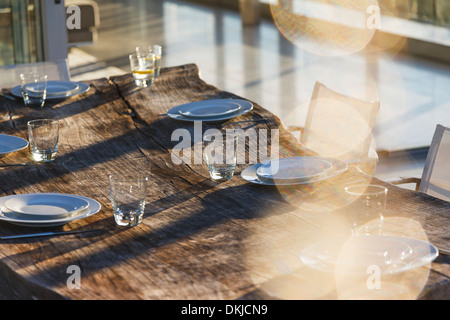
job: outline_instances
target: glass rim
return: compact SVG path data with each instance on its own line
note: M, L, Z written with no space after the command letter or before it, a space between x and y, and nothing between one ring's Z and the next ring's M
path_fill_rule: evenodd
M19 76L21 79L25 77L26 76L39 76L41 78L47 79L48 77L48 75L46 74L35 72L24 72L26 73L21 73Z
M130 174L131 175L117 173L115 174L109 174L108 177L110 180L110 181L114 180L115 181L122 181L126 182L131 181L148 181L149 179L147 175L144 175L142 176Z
M129 59L137 59L146 58L148 56L152 56L154 59L156 56L156 54L152 52L147 52L144 57L143 55L136 52L132 53L129 54Z
M32 125L38 123L56 124L59 124L59 120L55 119L35 119L27 122L27 125Z
M210 139L213 138L218 137L222 137L222 141L225 142L228 140L230 141L235 140L235 141L239 139L239 136L234 134L225 133L221 132L222 133L214 134L215 133L207 134L202 136L202 141L205 142L213 142L217 140L215 139Z
M136 46L136 51L140 50L138 49L152 50L156 48L157 49L162 49L162 45L156 44L140 44Z
M354 184L356 185L351 185L344 188L344 189L347 194L359 196L368 195L380 195L387 194L388 192L388 188L384 186L375 184ZM359 191L354 191L350 190L353 188L360 188ZM373 190L374 191L370 191L368 190Z

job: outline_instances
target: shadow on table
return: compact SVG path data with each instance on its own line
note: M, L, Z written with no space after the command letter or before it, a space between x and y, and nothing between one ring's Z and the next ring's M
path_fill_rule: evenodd
M217 261L213 256L221 256L220 264L240 266L245 260L245 251L242 247L242 241L246 238L248 230L240 225L233 222L234 219L251 219L261 217L268 213L266 209L267 201L279 204L279 213L284 213L292 208L273 199L267 200L268 191L257 194L253 192L249 193L246 185L231 186L223 189L209 181L203 181L185 190L162 199L148 203L149 209L141 225L133 228L114 227L105 233L92 235L91 237L73 236L66 238L60 250L54 251L52 242L44 242L38 247L8 258L21 263L21 267L25 268L37 262L29 257L37 255L44 260L52 260L71 251L83 250L83 246L90 246L95 242L103 242L102 249L82 255L77 255L79 259L72 264L83 265L83 277L88 277L91 273L109 269L120 265L129 259L145 260L150 264L155 262L148 254L153 256L174 242L182 245L173 246L173 255L183 254L183 259L170 262L158 261L160 272L167 268L185 268L185 265L176 266L170 264L189 263L190 267L182 272L195 273L214 268ZM65 285L68 276L64 267L57 262L54 266L34 272L30 279L38 279L48 287ZM199 248L205 249L210 260L197 256ZM95 223L103 226L106 219L110 219L108 224L114 223L112 216ZM22 240L21 243L32 243L37 240ZM242 205L251 201L252 206ZM73 263L69 261L64 262L69 265Z

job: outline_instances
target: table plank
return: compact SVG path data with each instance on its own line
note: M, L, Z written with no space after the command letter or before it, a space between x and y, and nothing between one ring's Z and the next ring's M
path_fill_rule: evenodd
M100 202L103 209L95 215L54 229L71 230L87 228L101 228L102 232L59 237L6 241L0 242L0 276L5 285L0 288L0 297L26 298L99 299L245 299L255 297L273 297L273 281L279 286L279 273L274 264L274 258L280 256L301 272L296 273L297 283L305 286L309 274L299 262L298 255L304 245L331 233L345 233L345 200L342 196L343 186L356 181L383 183L351 167L345 174L312 186L276 188L249 184L237 175L247 164L238 165L236 177L225 183L215 183L210 180L206 166L202 164L174 164L170 154L176 143L170 138L175 129L185 129L193 133L193 124L171 119L164 115L171 107L194 101L216 98L242 98L203 82L195 65L164 68L151 88L136 88L131 75L89 81L90 89L87 93L52 104L41 110L25 109L21 104L8 101L0 104L2 115L0 129L10 134L26 137L26 121L36 118L55 118L61 121L61 141L58 156L54 163L24 167L1 169L0 195L34 192L60 192L84 195ZM403 217L420 224L431 241L441 247L449 246L449 203L421 194L389 185L389 199L386 217ZM144 222L133 228L122 228L115 225L109 198L108 174L119 172L145 172L150 178ZM311 155L284 127L278 118L254 102L254 110L237 120L267 119L251 128L271 130L278 129L280 134L280 151L282 156ZM422 298L448 298L450 269L447 258L440 258L434 262ZM69 289L67 282L71 274L66 271L69 266L78 266L81 272L81 290ZM5 235L37 231L0 222L0 233ZM25 150L8 155L0 160L7 163L27 160L28 154ZM217 128L217 124L203 124L202 131ZM316 298L302 291L294 298ZM333 293L321 292L320 299Z

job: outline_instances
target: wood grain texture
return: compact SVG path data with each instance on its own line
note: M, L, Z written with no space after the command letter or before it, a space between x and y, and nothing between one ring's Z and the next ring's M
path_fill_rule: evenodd
M342 175L314 185L281 188L251 185L238 176L245 164L238 166L236 176L224 184L212 182L205 164L174 164L170 153L178 141L171 141L174 130L182 128L194 132L193 124L174 120L166 116L168 109L184 103L215 98L242 98L209 85L200 79L195 64L163 69L151 88L136 88L131 75L89 81L90 89L87 93L48 105L41 110L25 109L22 104L0 98L1 132L26 138L26 121L37 118L59 119L61 124L60 143L57 159L51 164L4 168L0 172L0 195L40 192L57 192L83 195L99 201L103 207L98 214L51 230L71 230L87 228L101 228L102 232L58 237L0 241L0 277L5 285L0 287L0 298L77 299L225 299L274 298L273 291L267 289L279 275L273 261L280 256L297 269L296 278L300 287L304 286L309 275L298 259L299 253L305 245L330 233L340 234L345 228L346 203L342 196L343 187L351 182L380 182L352 167ZM422 194L390 186L387 216L407 218L419 223L434 244L448 248L450 204ZM144 221L136 227L124 228L115 225L109 198L108 174L138 172L149 175L149 186ZM284 127L278 118L254 102L254 111L234 120L269 119L253 125L253 129L280 130L280 156L311 155ZM433 266L421 298L448 298L450 267L446 258L439 258ZM69 290L67 267L77 265L81 271L81 289ZM0 234L5 235L41 231L0 222ZM28 150L6 155L0 162L9 163L28 160ZM221 124L203 124L202 129L218 128ZM302 292L294 298L319 298ZM321 298L334 292L323 292Z

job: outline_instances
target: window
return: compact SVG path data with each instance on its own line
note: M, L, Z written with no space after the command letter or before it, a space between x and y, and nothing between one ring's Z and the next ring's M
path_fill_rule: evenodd
M450 26L450 0L379 0L380 6L385 9L384 15L385 14L412 20L434 24L441 26Z
M0 0L0 65L5 65L19 63L28 63L43 60L43 52L41 46L42 40L40 6L39 0Z

